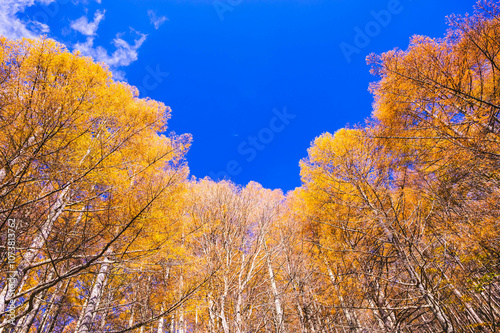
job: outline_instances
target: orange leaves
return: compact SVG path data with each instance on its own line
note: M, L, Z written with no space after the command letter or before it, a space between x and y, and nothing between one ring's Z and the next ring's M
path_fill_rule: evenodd
M228 181L214 182L208 179L187 181L188 169L183 159L191 143L191 136L164 135L171 110L161 102L138 98L137 88L115 82L107 69L49 39L13 41L0 37L0 192L4 213L28 217L19 238L26 276L24 292L60 275L63 280L52 283L74 323L90 291L103 302L92 316L109 319L106 330L144 324L151 330L162 309L176 310L179 321L187 320L206 331L298 331L332 324L327 330L341 329L375 331L448 331L452 327L476 327L494 317L487 309L498 312L498 292L486 289L498 281L498 271L499 161L500 49L498 16L478 11L474 17L450 18L452 28L443 39L414 36L407 51L395 50L369 58L373 72L381 79L370 88L375 97L373 117L365 128L341 129L334 134L324 133L313 141L306 157L300 163L303 186L285 196L280 190L271 191L252 181L243 188ZM72 281L70 291L61 289L64 283ZM480 291L482 299L470 290L471 285ZM34 296L49 304L42 292ZM484 304L488 297L497 303Z
M184 156L190 144L190 135L165 137L164 132L171 111L162 103L147 99L139 99L136 89L126 84L114 82L108 69L77 53L71 54L56 42L49 39L11 41L1 38L0 43L1 107L0 130L0 196L3 210L15 216L29 214L29 219L24 220L24 234L32 236L23 239L22 267L28 267L24 273L29 279L25 287L41 285L40 272L56 272L51 279L70 279L77 274L81 280L98 265L104 255L111 270L120 260L124 271L140 266L147 260L159 260L171 257L171 249L179 244L178 224L182 219L187 168L184 163ZM41 263L32 267L33 260ZM70 302L69 308L77 305Z
M420 36L412 37L408 51L392 51L379 56L370 56L369 61L372 65L372 72L381 76L381 81L370 87L375 96L375 108L374 115L384 127L386 136L401 138L418 138L422 144L433 144L438 146L440 151L446 146L461 150L466 154L471 154L491 159L498 159L500 155L499 121L498 117L500 101L498 93L499 81L495 48L499 46L495 41L496 36L500 35L500 24L495 18L486 18L479 13L472 17L462 18L452 17L450 21L452 28L444 39L432 39Z

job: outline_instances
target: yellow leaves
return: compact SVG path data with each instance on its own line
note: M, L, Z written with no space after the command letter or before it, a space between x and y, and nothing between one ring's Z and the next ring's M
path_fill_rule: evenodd
M377 57L371 55L370 60L373 66L372 72L381 76L381 81L370 87L375 96L375 105L374 116L383 127L381 134L399 139L404 143L413 144L415 148L421 147L442 154L446 149L462 150L469 154L483 155L487 158L500 156L500 140L497 130L492 124L498 121L498 95L495 91L498 80L498 71L491 69L496 66L495 61L489 54L497 53L490 42L492 35L500 33L500 23L494 19L486 19L477 16L461 20L452 20L453 27L446 38L437 40L420 36L413 37L407 51L392 51ZM417 140L403 140L412 138Z
M314 140L313 147L309 149L309 158L320 164L325 165L329 163L331 159L342 159L351 148L352 150L360 140L360 130L344 129L340 129L333 135L329 133L325 133Z
M161 102L138 98L138 90L126 84L115 82L107 69L80 54L67 52L62 46L48 39L13 41L0 37L0 69L2 121L0 128L1 167L9 170L9 179L3 183L21 184L11 195L13 205L26 205L35 217L21 241L38 232L57 194L51 193L70 183L67 208L51 228L71 234L68 238L51 232L43 246L62 257L57 268L72 268L112 243L115 274L123 277L112 288L143 281L148 273L157 292L143 295L157 304L176 301L179 293L214 273L204 292L228 308L226 314L234 315L237 311L229 307L237 292L254 309L274 302L267 286L272 279L286 296L288 288L304 288L303 281L315 280L309 300L346 307L353 305L367 306L366 296L378 292L384 308L401 307L398 299L424 311L425 296L465 280L468 272L460 266L474 267L476 279L468 283L479 290L499 276L483 272L494 265L498 234L498 125L498 72L491 69L499 52L488 59L492 46L486 41L500 34L499 22L487 21L478 32L469 24L460 34L437 40L416 35L407 51L392 50L379 57L372 56L373 70L382 80L370 87L375 96L374 121L364 129L341 129L334 134L324 133L313 141L306 158L300 162L303 185L285 197L280 190L271 191L252 181L243 188L228 181L214 182L208 179L186 181L188 171L183 159L191 143L190 136L164 136L171 110ZM41 280L38 267L27 276L26 287L36 286ZM81 274L84 285L92 285L93 277L85 269ZM69 294L72 303L82 305L78 290ZM425 280L427 291L414 288L418 277ZM196 301L183 308L188 312L198 308L202 301ZM165 278L167 267L176 279ZM41 261L50 251L40 250ZM48 196L47 202L30 204ZM439 300L435 304L457 305ZM474 302L464 295L462 302Z
M0 130L1 167L9 171L8 177L0 185L11 184L18 187L9 192L15 205L31 201L30 196L54 201L59 192L52 192L66 185L70 209L80 209L84 217L80 222L75 218L79 213L63 213L55 225L73 233L66 239L66 235L51 235L46 247L52 246L50 239L60 239L63 244L68 238L74 247L85 249L85 256L101 251L102 247L112 241L115 251L137 251L135 257L141 257L169 242L173 245L176 224L183 213L182 203L187 170L182 161L190 143L190 136L163 136L171 110L162 103L147 99L139 99L137 89L123 83L114 82L109 70L78 53L71 54L61 45L50 39L12 41L0 38L0 69L2 86L0 104L2 111ZM28 209L39 214L33 221L45 221L47 208L36 198ZM33 223L27 232L38 232L39 227ZM16 204L17 196L22 197L22 202ZM7 205L11 197L3 197ZM30 181L22 181L22 176Z
M341 205L345 202L356 200L358 190L353 187L357 183L364 184L373 182L377 176L375 168L379 162L376 155L376 143L363 130L347 129L342 129L333 135L326 133L315 140L313 145L308 151L309 155L307 159L301 161L301 177L306 187L313 192L312 196L317 196L324 203L336 201L335 203Z

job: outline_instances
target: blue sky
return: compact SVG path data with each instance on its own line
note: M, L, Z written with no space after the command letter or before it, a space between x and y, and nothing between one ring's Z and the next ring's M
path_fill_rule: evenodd
M445 16L453 13L462 14L473 11L474 0L369 0L285 0L141 0L100 1L92 0L0 0L0 34L11 38L34 37L44 34L66 45L69 50L77 49L99 61L106 63L118 78L139 87L142 96L160 100L173 109L168 130L193 135L193 145L187 156L191 174L197 177L227 177L242 185L254 180L269 188L282 188L285 192L300 185L299 160L307 155L307 149L314 138L324 132L334 132L348 124L362 123L371 113L372 97L367 90L369 82L376 80L370 73L364 57L372 52L380 53L396 47L405 49L411 36L415 34L442 37L446 30Z

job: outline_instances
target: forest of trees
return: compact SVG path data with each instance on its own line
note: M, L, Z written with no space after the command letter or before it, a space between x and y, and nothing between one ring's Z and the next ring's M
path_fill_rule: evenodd
M11 40L0 36L0 333L93 332L210 332L310 332L315 333L410 332L500 332L500 5L494 1L479 1L473 15L448 17L449 29L443 39L413 36L406 51L396 50L367 58L377 82L369 88L375 99L372 116L365 124L320 135L312 144L307 157L300 162L302 186L286 194L252 182L243 187L226 180L190 179L185 155L191 144L190 135L165 135L170 109L160 102L138 97L138 89L113 79L108 69L48 38Z

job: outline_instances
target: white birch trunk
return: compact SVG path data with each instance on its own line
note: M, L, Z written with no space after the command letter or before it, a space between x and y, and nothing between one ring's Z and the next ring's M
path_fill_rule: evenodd
M22 260L18 266L16 278L9 287L7 283L0 294L0 315L4 312L8 301L7 296L8 288L13 285L15 291L26 273L24 270L29 267L35 257L43 246L51 231L54 223L64 210L68 202L67 195L71 186L67 185L61 190L55 203L52 207L48 216L39 233L35 237L33 241L31 242L29 250L24 253Z
M62 303L71 283L71 279L68 279L65 283L64 291L60 294L60 298L57 303L56 300L59 295L58 291L60 290L59 285L63 284L61 281L58 285L56 292L54 292L50 299L47 307L44 313L42 320L37 329L36 333L47 332L51 332L51 329L46 329L47 323L49 317L53 312L53 320L49 323L49 327L53 326L53 321L57 319ZM53 309L55 305L55 311Z
M216 330L216 314L215 303L212 297L212 294L210 293L208 294L209 302L209 309L208 307L210 320L209 325L210 333L214 333Z
M429 291L423 284L418 273L414 269L406 253L399 243L399 240L394 235L388 226L382 218L377 219L379 225L383 230L388 241L394 245L399 257L403 262L410 276L416 283L417 288L421 291L424 296L424 298L442 327L444 332L449 333L453 333L454 329L450 319L448 317L445 312L439 304L432 292ZM379 215L378 211L371 203L365 193L361 191L362 194L374 213Z
M94 313L97 309L97 306L100 300L106 279L108 273L111 267L111 261L106 257L104 261L101 265L101 267L97 276L93 287L91 293L87 306L83 308L83 317L81 325L77 332L81 333L85 332L86 333L90 331L92 326L92 321Z
M159 319L158 324L158 326L157 333L163 333L164 323L164 318L163 316ZM165 312L164 311L164 308L162 304L161 309L161 313Z
M184 312L182 308L180 308L179 311L180 312L179 317L179 327L178 332L181 333L185 333L185 325L184 316Z
M238 286L237 299L235 311L236 313L236 333L241 333L243 328L243 322L241 313L242 309L243 298L242 297L244 287L243 282L243 276L245 259L245 255L243 252L241 264L240 271L238 275Z
M271 263L270 258L268 253L266 259L271 287L272 293L273 293L275 309L276 313L276 322L277 332L284 332L284 326L283 313L281 301L273 269ZM266 247L266 253L267 251L267 245Z
M337 295L341 304L343 311L348 323L351 328L351 331L356 332L361 332L356 314L346 305L345 304L344 299L339 288L337 282L336 284L336 279L326 259L327 258L323 258L324 261L327 269L330 280L337 292Z
M170 325L170 331L171 333L175 332L175 316L176 315L172 314Z
M27 315L24 319L18 332L21 333L25 333L29 332L31 326L36 316L37 315L43 299L46 295L47 294L47 290L45 290L42 294L37 296L33 306L33 308ZM46 279L50 281L53 277L55 273L51 271ZM57 294L58 289L53 293Z
M228 323L225 314L225 304L228 293L229 286L228 285L227 277L224 277L224 292L220 300L220 314L221 322L224 332L225 333L229 333L230 331Z
M101 317L100 332L104 332L104 328L106 324L107 317L109 312L111 301L111 296L112 292L111 288L109 288L108 293L108 295L106 299L106 303L103 315Z

